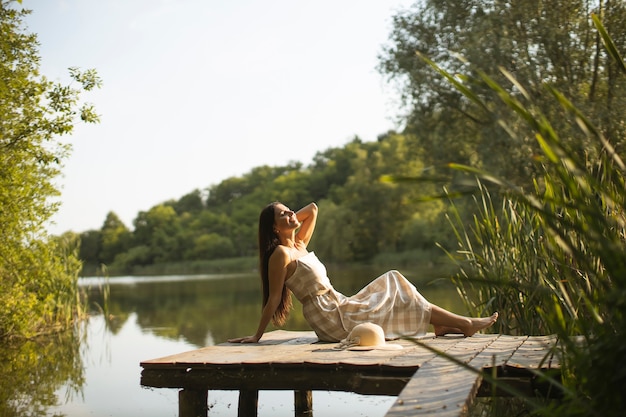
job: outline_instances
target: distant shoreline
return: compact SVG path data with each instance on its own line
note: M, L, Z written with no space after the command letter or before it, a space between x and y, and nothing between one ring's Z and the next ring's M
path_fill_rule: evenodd
M135 267L131 270L122 270L115 268L115 265L102 267L101 266L84 264L80 277L108 277L113 278L117 277L168 276L182 276L221 274L252 273L258 273L258 260L256 256L210 260L154 264ZM412 251L382 254L367 262L353 262L345 264L327 263L327 266L336 269L367 267L378 267L382 270L398 269L399 270L422 269L426 268L432 272L437 272L448 275L453 273L456 268L448 258L439 252L427 251Z

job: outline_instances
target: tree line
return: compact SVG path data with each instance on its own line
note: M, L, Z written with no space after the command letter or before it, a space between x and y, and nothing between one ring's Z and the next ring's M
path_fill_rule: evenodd
M293 208L299 208L311 201L317 201L322 211L313 247L327 259L339 262L366 261L380 253L432 248L435 240L450 240L451 234L446 234L440 201L417 203L424 196L434 192L433 184L419 186L380 181L387 174L409 177L420 176L425 169L417 156L411 138L394 132L388 132L372 142L365 142L356 137L344 146L318 152L310 163L294 162L284 166L259 166L241 176L228 178L203 190L196 189L178 199L163 202L137 214L131 229L113 212L109 212L100 229L80 233L80 256L87 265L107 265L109 272L130 273L147 265L201 261L237 257L248 257L257 255L257 223L260 210L271 201L281 201Z

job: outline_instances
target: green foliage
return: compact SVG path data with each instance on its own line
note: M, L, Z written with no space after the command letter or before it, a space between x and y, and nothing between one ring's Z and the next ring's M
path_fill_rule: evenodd
M403 228L408 221L415 215L416 208L413 204L424 190L418 190L406 184L397 184L380 181L381 177L391 172L399 176L416 176L422 172L423 166L420 160L406 158L413 153L408 138L402 135L389 133L375 143L361 144L354 143L350 145L354 148L353 155L350 161L350 174L342 187L335 189L334 196L338 204L338 219L328 219L325 213L326 221L335 221L334 233L327 234L318 232L316 238L326 244L334 239L340 245L348 243L350 254L349 259L362 261L370 259L382 251L393 251L398 249ZM341 228L349 228L345 232Z
M559 110L542 86L546 81L562 92L586 114L601 123L605 133L619 152L624 148L624 124L619 122L626 109L626 80L618 75L618 63L607 55L589 16L593 11L601 16L609 34L617 41L616 48L623 50L626 45L626 6L622 1L553 0L549 2L476 0L424 0L395 14L391 36L380 57L379 71L397 84L405 106L407 133L414 134L423 152L424 164L431 165L442 175L455 176L444 167L450 161L479 167L523 186L532 187L532 178L542 172L529 155L541 153L540 147L528 125L498 104L497 92L477 77L479 71L488 74L513 97L519 97L520 93L499 68L506 68L527 91L534 103L552 122L555 128L576 144L574 151L581 157L593 150L588 137L559 116ZM440 77L416 52L437 62L452 78ZM509 134L502 134L502 122L506 123ZM467 91L480 100L480 106Z
M99 240L99 262L105 264L110 264L114 259L117 254L126 250L130 246L131 233L115 213L109 212L100 231Z
M100 81L93 70L82 72L74 68L70 69L70 76L80 86L76 87L51 82L39 74L39 60L36 36L22 31L22 19L28 11L12 7L10 2L2 1L0 7L0 122L0 247L0 337L23 336L27 337L59 327L67 326L81 310L75 283L81 266L77 258L77 237L68 235L55 239L46 236L44 225L57 208L57 204L50 199L59 195L54 183L55 177L59 174L62 160L68 156L71 147L59 141L57 137L71 132L78 118L88 122L96 122L98 118L91 105L80 103L80 91L99 87Z
M615 122L623 124L623 118L599 129L560 92L550 85L544 85L546 93L552 97L555 109L560 108L558 123L554 123L516 79L503 70L504 74L521 94L516 98L485 73L478 71L479 79L467 83L488 85L500 99L500 111L510 111L509 118L498 119L505 131L510 132L508 121L516 118L532 130L541 153L534 158L539 173L532 189L525 189L477 168L459 165L451 165L457 170L479 177L477 209L473 223L467 227L458 216L453 222L460 246L458 252L465 260L456 282L469 307L477 314L498 310L501 316L494 330L519 334L556 333L564 346L561 352L563 371L562 387L565 398L557 405L551 404L550 415L620 415L626 405L621 391L626 379L626 373L615 367L626 352L623 342L626 338L626 166L606 136ZM581 158L577 136L568 136L574 127L578 128L589 151L586 158ZM467 98L482 107L487 105L478 95L466 94ZM450 80L451 75L439 66L425 59L439 73ZM493 204L493 190L497 190L500 204ZM571 128L559 129L567 121Z
M75 332L70 330L34 340L24 340L12 343L5 343L0 351L0 375L4 375L0 380L0 416L42 417L51 415L49 408L59 404L58 390L65 388L66 396L79 395L85 380L84 370L80 352L80 341Z
M356 138L342 148L332 148L317 154L309 166L298 163L274 167L265 166L257 167L241 177L228 178L204 191L195 190L176 200L166 201L138 214L134 222L134 230L130 231L114 213L109 213L101 229L82 232L81 256L86 265L84 273L95 274L101 264L106 264L110 274L138 274L148 270L156 271L169 269L168 264L177 270L195 269L207 261L236 257L255 257L257 253L257 226L260 209L271 201L280 200L292 207L299 207L316 200L323 211L311 246L329 261L350 262L357 260L369 260L382 252L405 251L435 248L435 239L442 240L433 230L447 231L445 218L440 214L444 207L439 201L422 201L424 195L432 192L434 186L427 183L420 191L410 185L379 181L382 175L415 176L423 171L411 138L390 131L375 142L365 143ZM439 227L428 230L433 224ZM407 159L408 154L416 158Z
M0 283L0 328L2 337L30 337L66 328L72 324L76 317L84 315L81 297L77 286L78 274L82 265L78 259L78 237L70 232L62 236L47 241L33 240L16 248L10 248L13 252L5 252L2 279ZM5 262L11 260L10 265Z

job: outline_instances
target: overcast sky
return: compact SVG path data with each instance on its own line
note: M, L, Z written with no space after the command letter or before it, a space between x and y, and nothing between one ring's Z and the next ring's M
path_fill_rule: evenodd
M202 189L233 176L240 176L261 165L283 165L295 160L308 164L316 152L343 145L356 135L368 141L396 126L393 119L400 113L393 89L377 71L378 56L389 37L392 15L414 1L388 0L318 0L314 2L272 0L23 0L23 7L34 10L26 21L28 30L38 34L42 59L41 72L50 79L68 82L67 67L95 68L104 82L102 88L84 97L95 105L102 122L95 125L79 125L69 139L74 149L63 170L61 208L49 230L55 234L70 230L77 232L100 228L108 212L113 210L130 228L138 213L166 200L177 199L196 189Z

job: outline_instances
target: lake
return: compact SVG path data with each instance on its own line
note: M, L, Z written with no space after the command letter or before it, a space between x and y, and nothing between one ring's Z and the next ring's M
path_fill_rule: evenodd
M257 273L244 274L179 276L99 278L80 278L80 284L90 296L90 318L77 325L75 329L44 340L30 341L3 351L0 355L2 374L1 388L0 417L47 416L132 416L175 417L178 413L178 391L174 389L149 389L140 387L141 361L169 355L223 342L232 337L250 335L256 330L260 309L260 280ZM353 416L382 417L394 402L395 397L358 395L353 393L314 391L313 396L313 413L315 417ZM415 272L405 274L431 302L458 313L464 314L463 306L455 290L449 283ZM368 268L332 271L329 267L329 273L336 289L349 296L384 271ZM259 416L293 416L293 393L289 391L262 391L259 395ZM210 391L209 396L209 416L237 416L237 391ZM294 308L285 330L310 330L301 313L299 303L294 299Z

